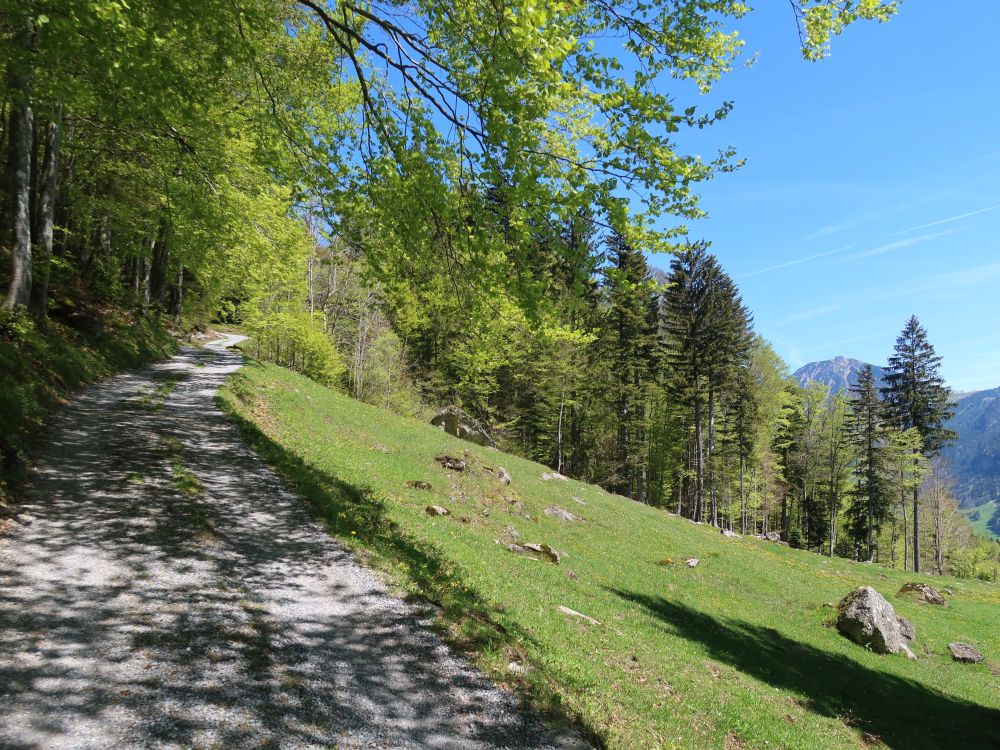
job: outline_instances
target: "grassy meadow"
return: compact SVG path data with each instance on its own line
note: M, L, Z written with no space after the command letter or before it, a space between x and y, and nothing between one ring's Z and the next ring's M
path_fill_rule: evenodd
M596 745L611 748L893 748L1000 748L1000 587L986 583L920 576L821 556L753 539L726 539L719 532L572 480L542 479L547 467L450 437L434 427L357 402L284 369L251 362L230 380L220 400L254 445L308 500L314 513L332 533L408 595L435 608L447 637L498 682L516 689L555 721L573 721ZM874 585L916 628L916 661L871 653L837 634L832 605L858 585ZM915 603L895 595L902 583L919 579L954 592L945 608ZM563 556L555 565L509 551L507 543L549 544ZM971 642L987 657L978 666L954 663L947 648L951 641ZM465 471L448 470L434 459L442 453L468 461ZM566 521L544 514L549 507L563 508L582 520ZM493 469L507 468L513 483L502 485ZM449 516L428 515L429 504L447 507ZM563 613L561 605L596 621Z

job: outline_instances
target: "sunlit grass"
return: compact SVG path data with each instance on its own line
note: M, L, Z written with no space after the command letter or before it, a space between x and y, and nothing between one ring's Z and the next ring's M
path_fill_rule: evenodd
M574 481L541 480L547 467L451 438L435 428L357 402L277 367L252 364L232 378L221 399L256 446L303 494L331 532L414 597L434 604L446 633L499 682L517 687L551 715L573 718L594 739L612 748L851 748L880 745L894 748L995 747L1000 733L1000 625L1000 588L986 583L917 577L955 592L946 608L919 605L894 595L913 575L794 550L751 539L729 540L712 530ZM835 603L857 585L875 585L916 627L918 661L876 655L843 639L832 625ZM547 543L564 555L556 566L508 551L512 543ZM987 656L983 665L953 663L946 646L957 639L974 644ZM465 472L448 471L434 460L441 453L466 459ZM571 510L582 522L559 521L543 513L553 505ZM502 485L491 470L502 465L513 475L512 485ZM597 621L599 626L559 611L560 604ZM448 516L430 516L425 510L430 503L448 508ZM691 556L701 560L693 569L684 562Z

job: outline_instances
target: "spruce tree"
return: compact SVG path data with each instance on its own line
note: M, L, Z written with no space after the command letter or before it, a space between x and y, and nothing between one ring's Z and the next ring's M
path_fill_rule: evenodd
M885 384L881 389L887 408L887 415L891 424L899 430L915 429L921 437L921 452L927 459L938 455L944 446L955 439L955 433L943 426L954 414L949 391L939 373L941 359L928 340L926 331L915 316L911 316L896 342L894 355L889 358L884 377ZM914 571L920 572L919 522L919 486L913 486L913 549Z
M857 450L858 459L855 469L856 483L850 508L851 529L856 540L866 544L868 561L874 560L874 540L878 530L887 513L888 504L882 481L882 444L884 436L884 409L879 396L871 366L867 365L859 374L857 383L850 388L852 394L850 422L851 438Z
M705 483L708 477L711 523L718 524L718 506L714 455L716 403L729 391L737 391L736 377L740 367L747 367L752 341L751 318L732 279L723 271L703 242L688 247L674 258L661 310L661 323L666 339L666 380L674 396L685 405L693 430L694 493L692 515L695 520L701 520L706 511Z
M608 241L608 258L610 265L605 271L609 305L606 332L614 380L614 393L617 436L613 489L620 494L639 500L644 500L643 468L646 463L647 396L656 332L651 310L655 310L655 296L644 254L615 233Z

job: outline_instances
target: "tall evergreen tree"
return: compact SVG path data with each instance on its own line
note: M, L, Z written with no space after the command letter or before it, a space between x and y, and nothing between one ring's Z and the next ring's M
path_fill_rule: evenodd
M689 246L674 258L661 309L661 323L665 335L667 382L675 398L686 405L693 431L694 494L691 516L700 521L708 509L712 524L718 524L718 492L714 457L716 440L716 406L721 396L728 390L737 391L736 376L740 367L748 366L752 337L750 316L733 281L721 268L704 243ZM706 477L711 505L706 509Z
M888 502L882 483L882 443L884 436L884 411L875 382L875 378L871 366L867 365L860 373L856 384L851 387L851 438L857 450L858 460L855 469L856 483L849 512L853 534L857 542L863 541L867 549L867 559L872 562L875 552L875 537L888 512Z
M648 384L655 344L655 296L644 254L615 233L608 241L608 259L610 264L605 273L608 295L607 339L614 378L614 391L617 437L617 453L613 484L616 492L643 501L645 492L644 471L647 454Z
M941 360L928 340L927 332L915 316L911 316L896 342L894 355L890 357L885 372L882 394L887 406L887 415L892 425L901 430L915 429L921 437L921 453L928 458L938 455L944 446L957 436L943 424L955 414L949 392L939 372ZM919 485L912 489L913 505L913 550L914 572L920 571L919 506Z

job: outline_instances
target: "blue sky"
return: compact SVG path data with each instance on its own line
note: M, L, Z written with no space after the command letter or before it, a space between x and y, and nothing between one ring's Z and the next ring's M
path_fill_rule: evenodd
M703 205L711 217L691 226L692 234L712 241L714 252L739 285L756 319L756 326L793 369L807 362L842 354L883 364L906 318L916 313L944 361L942 371L951 386L961 390L1000 387L1000 82L1000 60L995 53L995 32L1000 26L1000 1L966 0L960 4L930 0L905 0L898 16L886 25L855 25L834 41L832 57L815 65L801 60L793 17L786 1L760 0L758 11L739 24L749 52L760 52L754 67L737 69L705 98L705 106L730 98L737 106L725 123L684 142L685 147L710 158L718 147L733 144L747 160L746 168L702 186ZM664 268L670 259L655 256L653 263Z

